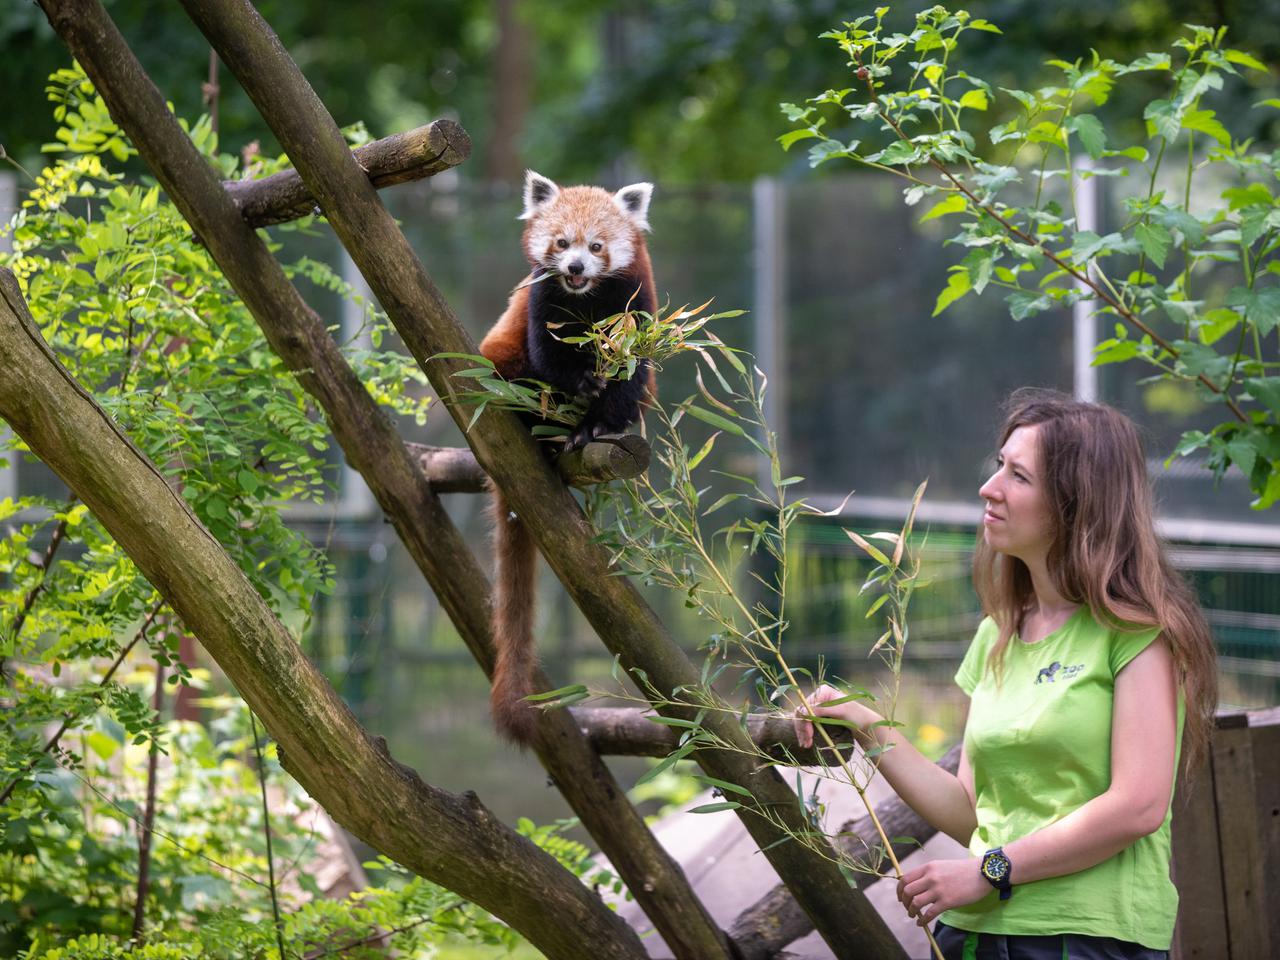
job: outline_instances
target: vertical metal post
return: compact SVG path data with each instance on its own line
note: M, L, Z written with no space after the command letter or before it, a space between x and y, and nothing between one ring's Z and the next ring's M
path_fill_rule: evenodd
M1097 368L1091 365L1094 348L1097 342L1096 301L1092 299L1080 299L1073 306L1073 341L1074 395L1077 400L1094 401L1098 399L1098 385ZM1098 225L1098 178L1081 176L1082 172L1092 170L1092 160L1086 155L1077 155L1073 160L1073 171L1077 230L1096 232ZM1088 288L1076 280L1077 287L1086 293Z
M0 171L0 223L7 223L16 212L18 208L16 175L8 171ZM18 497L16 462L10 457L8 466L0 465L0 500ZM9 253L12 249L11 234L0 235L0 253ZM0 441L9 437L9 428L0 422Z
M371 492L361 475L344 461L339 482L339 509L341 517L361 517L371 515L375 510L375 502ZM365 311L363 306L345 298L342 303L341 327L341 342L345 343L355 336L357 345L368 348L373 344L367 330L361 330L365 322ZM342 278L365 300L373 302L374 296L362 274L357 268L345 248L339 247Z
M787 375L787 358L785 349L786 281L786 217L785 188L775 178L758 178L753 185L754 243L753 247L754 309L753 314L756 363L769 379L764 406L765 420L779 439L779 453L785 458ZM761 460L759 473L763 487L771 482L769 464Z

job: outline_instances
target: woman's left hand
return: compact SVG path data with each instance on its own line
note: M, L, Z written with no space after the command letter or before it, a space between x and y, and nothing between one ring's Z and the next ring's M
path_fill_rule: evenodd
M980 872L981 859L972 857L961 860L935 860L904 874L897 884L898 897L911 917L916 918L918 925L925 926L936 919L945 910L968 905L996 892Z

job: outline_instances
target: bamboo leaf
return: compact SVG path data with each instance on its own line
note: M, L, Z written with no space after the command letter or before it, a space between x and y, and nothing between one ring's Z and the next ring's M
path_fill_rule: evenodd
M747 437L746 433L741 426L719 415L703 409L691 403L687 403L681 408L686 412L697 419L737 436Z
M891 565L887 556L881 551L853 530L846 529L844 532L852 540L865 552L879 563L887 566Z

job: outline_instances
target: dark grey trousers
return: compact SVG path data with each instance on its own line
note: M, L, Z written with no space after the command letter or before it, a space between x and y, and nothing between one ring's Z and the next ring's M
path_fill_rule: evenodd
M948 926L938 921L932 933L946 960L1168 960L1168 951L1156 950L1134 943L1112 938L1078 934L1032 935L1008 935L971 932Z

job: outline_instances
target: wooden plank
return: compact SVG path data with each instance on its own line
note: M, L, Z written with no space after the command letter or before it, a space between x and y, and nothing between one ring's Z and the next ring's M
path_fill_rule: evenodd
M1280 709L1275 709L1268 725L1257 725L1258 717L1250 715L1253 760L1255 779L1256 819L1258 830L1258 844L1263 854L1263 881L1265 888L1261 901L1263 914L1269 918L1269 945L1273 951L1280 950Z
M1174 799L1171 825L1172 875L1179 892L1179 907L1171 954L1172 960L1222 960L1227 938L1226 920L1212 762L1202 764L1195 779L1184 788L1181 784Z
M1217 730L1212 743L1212 759L1223 872L1223 886L1231 960L1249 960L1269 957L1270 923L1264 908L1265 885L1263 875L1264 856L1259 842L1252 740L1254 730L1237 728Z

